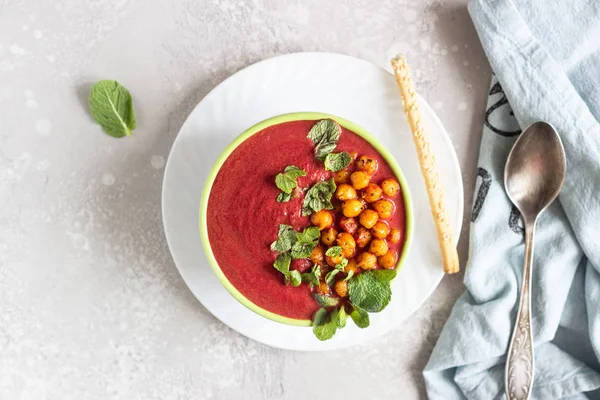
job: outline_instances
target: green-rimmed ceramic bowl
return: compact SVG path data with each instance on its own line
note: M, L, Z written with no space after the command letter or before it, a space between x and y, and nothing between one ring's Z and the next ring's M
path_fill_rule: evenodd
M390 152L371 134L361 127L347 120L328 114L309 112L300 112L276 116L261 122L251 127L235 139L224 151L219 157L212 168L205 184L201 200L199 213L200 219L200 233L202 242L208 261L220 282L239 302L257 314L274 321L285 324L299 326L310 326L312 321L304 319L295 319L279 315L264 309L255 304L244 296L237 288L233 286L222 271L214 255L209 241L206 216L210 192L216 177L224 162L239 145L253 135L271 126L287 122L303 120L311 120L332 119L345 128L359 135L373 146L387 162L393 171L400 184L405 208L406 227L405 232L405 242L398 261L397 270L401 268L407 256L412 239L413 229L413 212L411 195L404 175L398 164Z

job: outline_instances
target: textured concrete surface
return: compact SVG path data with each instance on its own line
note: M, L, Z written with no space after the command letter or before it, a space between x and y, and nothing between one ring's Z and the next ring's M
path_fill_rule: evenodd
M228 75L256 61L278 54L299 51L333 51L357 56L385 67L391 55L405 51L417 72L418 87L438 113L450 133L463 169L467 215L470 209L485 98L491 73L465 9L465 0L432 1L366 0L329 1L311 0L164 0L0 0L0 399L14 400L157 399L328 399L331 391L343 399L425 399L421 372L452 305L462 290L462 276L446 277L429 301L398 329L370 344L344 351L310 354L274 350L242 337L217 321L190 294L171 260L162 229L160 206L161 181L166 157L181 124L197 102ZM119 141L107 136L91 121L85 102L90 84L102 78L118 79L134 94L139 125L133 137ZM466 223L460 247L464 264L468 244Z

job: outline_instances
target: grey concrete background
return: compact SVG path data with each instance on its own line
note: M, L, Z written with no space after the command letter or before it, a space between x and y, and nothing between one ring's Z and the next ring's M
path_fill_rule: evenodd
M232 73L260 59L296 51L330 51L354 55L384 67L397 51L409 54L420 91L432 105L451 134L464 174L466 216L470 211L482 121L491 72L466 11L465 0L349 0L345 1L221 0L0 0L0 400L179 399L330 399L330 392L343 399L414 399L426 397L421 373L452 305L462 290L462 275L446 277L430 299L412 317L387 336L350 350L311 354L275 350L249 340L225 327L204 309L189 292L171 260L162 229L160 206L161 179L171 144L189 112L207 92ZM117 140L104 135L90 119L85 100L91 83L104 78L120 80L133 93L139 125L132 138ZM465 221L460 247L463 265L467 255L468 225Z

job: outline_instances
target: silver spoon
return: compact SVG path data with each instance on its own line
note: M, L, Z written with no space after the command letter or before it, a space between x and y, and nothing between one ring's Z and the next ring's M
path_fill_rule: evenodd
M566 172L566 160L563 146L557 132L549 123L539 121L532 124L523 132L515 143L510 153L505 167L504 180L508 196L521 213L525 229L525 255L522 284L518 312L506 362L505 388L507 400L525 400L530 398L534 374L533 340L531 325L531 282L535 227L538 216L556 199L564 183Z

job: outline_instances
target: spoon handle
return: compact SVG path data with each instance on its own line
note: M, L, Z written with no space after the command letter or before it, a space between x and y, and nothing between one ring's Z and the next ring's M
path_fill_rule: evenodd
M505 377L505 381L506 395L508 400L526 400L530 398L534 375L534 365L533 342L531 323L531 284L532 266L534 247L534 240L535 222L531 223L525 222L525 257L522 283L518 313L507 357Z

